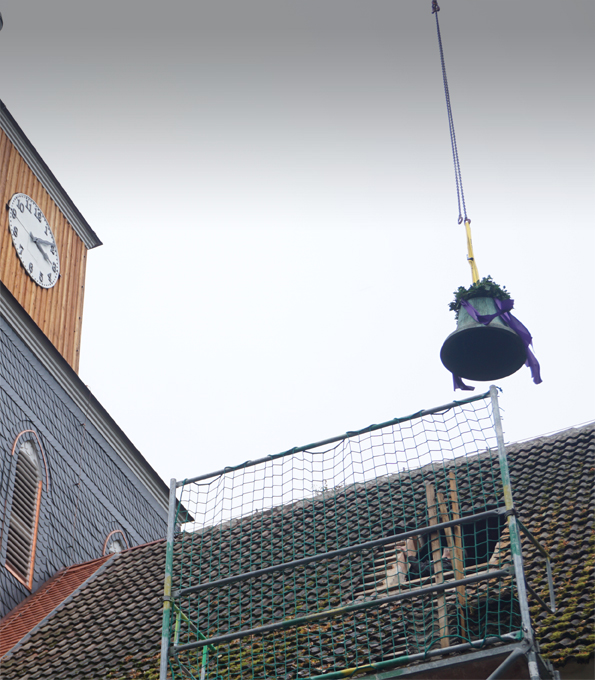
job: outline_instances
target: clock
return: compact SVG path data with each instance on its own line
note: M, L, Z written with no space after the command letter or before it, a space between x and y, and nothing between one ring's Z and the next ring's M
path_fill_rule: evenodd
M52 288L58 280L60 273L60 266L58 250L53 233L46 218L37 204L28 195L21 193L15 193L8 204L9 216L9 228L15 250L25 270L37 285L47 289Z

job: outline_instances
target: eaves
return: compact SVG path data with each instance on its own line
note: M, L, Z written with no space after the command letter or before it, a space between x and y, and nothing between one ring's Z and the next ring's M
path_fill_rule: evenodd
M0 99L0 126L30 168L37 177L52 199L57 205L89 250L103 244L90 226L22 130Z
M169 501L169 488L163 481L75 372L26 313L5 286L0 282L0 313L64 391L82 412L86 414L88 419L110 446L142 483L162 510L167 513Z

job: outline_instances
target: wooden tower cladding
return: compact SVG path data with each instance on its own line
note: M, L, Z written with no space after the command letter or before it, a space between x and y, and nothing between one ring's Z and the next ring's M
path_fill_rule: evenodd
M0 279L32 319L74 370L78 373L84 296L87 247L31 168L4 131L0 128ZM45 215L53 232L60 257L60 277L53 288L46 289L38 285L29 277L21 263L14 248L9 230L8 202L15 193L24 193L33 199Z

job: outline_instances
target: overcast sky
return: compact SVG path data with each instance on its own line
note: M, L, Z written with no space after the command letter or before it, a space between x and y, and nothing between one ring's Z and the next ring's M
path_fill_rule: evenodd
M186 478L461 398L439 358L441 344L456 325L448 304L456 287L471 283L463 229L459 224L440 63L430 0L171 0L167 3L144 0L1 0L4 28L0 36L0 97L105 245L89 253L80 376L163 478ZM442 0L440 17L462 171L479 272L506 286L515 300L515 314L532 332L544 382L534 386L527 368L500 382L507 440L520 440L581 423L594 418L593 265L594 100L592 83L594 8L592 0Z

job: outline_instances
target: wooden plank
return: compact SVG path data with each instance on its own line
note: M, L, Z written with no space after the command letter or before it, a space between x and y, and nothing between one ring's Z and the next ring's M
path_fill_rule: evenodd
M2 229L0 236L0 241L1 245L0 252L0 278L5 285L7 285L8 271L11 253L10 254L11 240L8 230L8 211L2 210L0 217L0 222ZM6 183L3 195L3 204L6 205L10 189L11 157L13 150L11 145L8 155L8 159L3 159L3 164L6 168Z
M454 542L455 546L453 556L453 564L454 576L456 580L465 578L464 561L464 556L461 525L454 526ZM455 472L451 470L449 473L449 485L451 505L452 520L460 519L460 513L458 499L458 492ZM457 588L459 603L462 607L466 605L466 590L464 585Z
M46 290L32 282L33 286L28 304L29 313L37 325L39 326L39 317L46 299ZM39 204L39 195L40 185L33 173L29 172L29 177L26 189L23 191L37 203Z
M71 270L69 273L69 282L67 294L67 313L65 323L65 327L64 356L72 367L74 351L74 340L77 314L78 310L76 304L78 296L78 286L81 255L81 250L84 246L74 231L70 230L73 232L72 239L72 255Z
M54 332L57 323L59 323L59 305L61 294L61 279L59 279L55 285L51 289L45 316L44 325L42 329L46 335L56 347ZM60 269L62 269L62 256L61 247L63 230L61 224L59 210L52 200L48 196L43 205L42 210L52 229L58 250L60 261Z
M9 200L7 194L10 165L10 155L13 148L4 134L0 129L0 138L3 142L2 151L0 154L0 205L5 206ZM0 208L0 280L5 281L6 266L9 250L11 240L8 231L8 211Z
M84 306L85 286L87 255L86 245L82 244L82 256L79 271L78 292L77 307L76 322L74 340L74 351L73 360L71 364L76 373L78 374L80 361L80 354L82 330L83 310Z
M21 264L15 253L15 258L18 263L18 267L15 272L14 289L16 294L15 296L24 308L26 303L27 281L31 281L29 276ZM18 160L17 181L17 187L16 191L22 191L22 188L26 181L27 172L29 168L19 156Z
M76 267L76 242L72 230L68 230L66 242L67 242L67 268L65 269L62 293L63 300L61 302L63 313L60 331L60 351L65 358L68 358L68 350L70 335L70 320L72 305L72 292L73 274Z
M0 129L0 280L4 280L4 274L8 248L11 240L8 231L8 211L4 208L8 201L6 195L9 173L9 163L12 146L4 132Z
M454 574L454 579L464 578L464 565L457 558L455 567L455 554L456 548L453 531L451 527L446 527L445 530L447 544L450 550ZM440 512L440 522L443 523L450 521L449 513L444 495L439 490L436 494L438 501ZM459 600L459 604L462 605L458 608L459 616L459 623L462 637L466 637L466 621L464 603ZM459 578L456 574L463 574ZM457 504L457 513L458 511L458 502Z
M2 206L6 206L7 200L3 200L8 179L8 162L10 155L11 145L7 137L1 129L0 132L0 201L2 201ZM6 218L5 214L7 210L2 210L2 215Z
M32 315L36 323L47 337L47 322L49 311L53 303L54 297L53 288L47 289L38 287L38 297L39 301L37 306ZM48 220L49 221L46 209L47 193L42 185L36 181L36 186L31 196L38 205Z
M54 303L55 295L54 289L50 288L45 290L41 300L41 304L37 312L37 318L36 323L47 337L48 333L47 331L52 307ZM49 219L39 202L38 204L44 213L49 222Z
M440 513L440 522L443 523L450 521L449 516L448 510L443 492L437 491L436 496ZM448 547L451 551L451 553L454 552L454 538L453 534L452 527L445 527L445 533Z
M13 246L12 239L6 227L5 234L5 248L4 248L6 260L2 279L7 288L15 295L15 282L17 267L21 266ZM19 160L20 158L14 146L10 153L7 187L7 197L12 196L18 180ZM6 226L8 227L8 221Z
M508 525L505 525L505 527L501 534L500 538L496 545L488 563L489 567L500 568L507 562L510 562L510 539Z
M6 233L8 237L6 243L6 266L3 273L3 282L22 306L26 308L28 299L31 295L31 289L27 286L27 282L30 278L24 269L15 251L8 229L8 214L5 210L6 216ZM12 147L10 154L6 193L8 202L14 193L22 191L27 185L29 179L30 171L28 167L22 159L16 149Z
M69 279L71 274L72 250L73 230L69 229L66 234L66 241L63 247L64 256L64 266L61 262L60 268L64 267L64 274L55 287L60 286L59 312L56 317L57 327L52 331L55 338L54 344L64 357L65 320L66 321L68 298L68 287Z
M26 284L24 302L23 306L28 312L31 317L35 320L35 310L37 294L39 287L27 274L26 277ZM27 165L23 178L22 191L28 196L33 198L32 194L34 193L36 179Z
M446 601L444 593L437 595L437 600L441 647L445 648L450 646ZM441 554L440 537L438 532L430 534L432 553L432 560L435 577L435 582L439 584L444 582ZM430 526L438 523L436 498L433 484L425 484L429 521Z
M67 359L70 365L74 367L76 355L75 346L75 338L77 335L77 329L79 313L78 302L80 294L80 273L83 260L83 255L86 250L84 243L72 229L76 257L74 263L74 267L71 273L72 284L69 288L69 306L68 325L69 331L67 347Z
M24 282L25 273L22 265L16 253L11 238L10 247L12 257L11 262L10 273L8 279L8 284L11 288L11 292L19 301L22 305L22 297L20 294L20 284ZM14 158L12 161L12 170L10 178L10 197L19 191L22 183L22 174L26 166L15 148Z
M8 228L8 211L0 209L0 279L46 336L74 369L78 371L86 263L86 248L43 186L4 133L0 130L0 199L4 207L14 193L22 192L30 196L39 206L50 223L60 253L61 277L54 287L45 289L37 285L28 275L15 252Z

